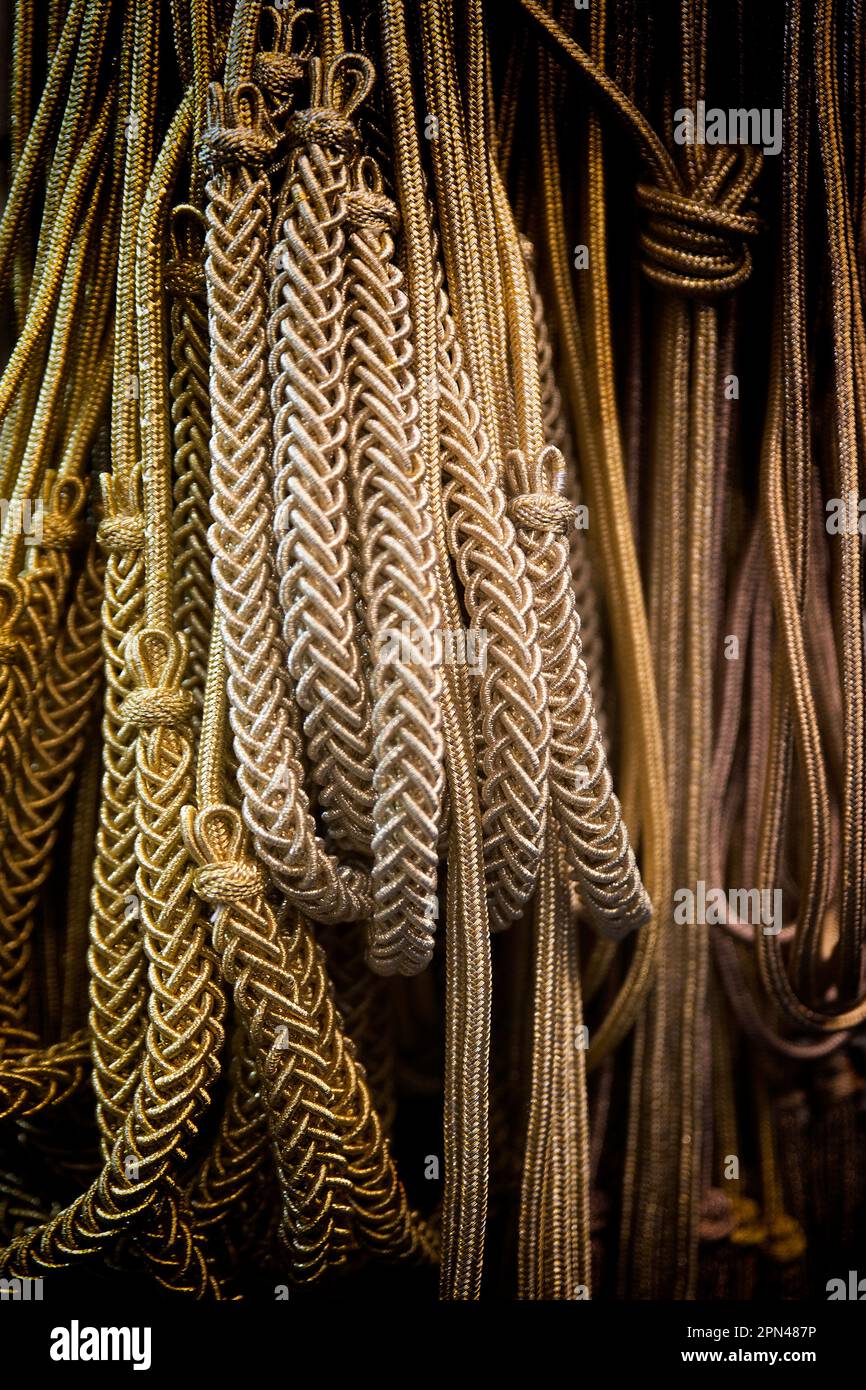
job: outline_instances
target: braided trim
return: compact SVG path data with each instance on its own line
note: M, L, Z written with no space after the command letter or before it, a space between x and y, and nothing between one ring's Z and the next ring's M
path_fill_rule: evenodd
M138 925L140 906L135 887L135 742L121 710L132 686L124 658L124 641L141 627L144 610L144 519L136 512L133 496L114 479L101 477L106 515L100 523L97 537L107 550L101 622L105 688L102 724L103 771L93 873L88 959L90 1011L89 1026L93 1064L92 1078L103 1159L107 1157L134 1094L147 1022L144 948Z
M305 795L298 732L294 724L278 618L278 603L271 555L272 511L269 464L269 416L266 384L265 269L270 217L267 182L243 171L212 180L208 186L207 272L210 316L212 412L211 468L213 524L209 533L218 610L225 641L231 720L246 822L253 832L256 852L276 884L295 903L320 920L339 920L366 915L370 892L363 876L353 869L340 869L319 840Z
M534 256L532 243L523 237L522 244L525 256L537 348L544 438L546 443L557 448L564 458L564 493L574 510L583 502L573 442L554 369L553 352L543 300L538 288L533 265ZM577 611L580 616L582 651L594 700L597 721L604 741L606 732L604 713L604 669L599 602L588 543L583 528L575 526L568 529L569 561Z
M437 297L440 424L445 482L443 494L448 520L448 545L464 587L464 600L472 627L489 637L486 669L479 680L480 775L485 868L490 904L491 930L501 929L520 916L535 887L540 867L546 811L550 721L535 617L524 557L519 549L471 390L437 258Z
M375 768L374 909L368 952L369 963L380 974L415 974L429 964L434 942L439 830L444 777L440 668L423 641L442 626L436 584L436 558L418 426L408 308L402 273L394 262L394 244L383 219L363 222L350 235L347 253L347 360L350 420L350 469L358 531L364 611L373 659L371 676ZM355 171L358 198L379 175L368 158Z
M61 1103L81 1087L89 1071L89 1047L86 1033L82 1030L71 1037L49 1047L30 1050L10 1047L0 1034L0 1118L6 1120L16 1116L30 1116Z
M86 733L101 678L99 606L102 586L102 566L95 548L91 546L86 567L77 584L67 617L27 724L29 737L26 754L19 763L6 807L7 837L0 873L0 915L3 921L3 984L11 1021L23 1022L26 1008L31 938L42 888L50 872L61 815L85 745Z
M204 271L183 236L181 219L190 209L176 209L173 218L173 233L176 255L167 266L167 287L174 298L171 306L172 358L175 369L170 380L174 449L174 505L172 519L174 565L174 605L176 630L186 632L189 644L189 664L182 688L194 695L196 728L200 720L213 610L213 591L207 535L210 519L209 449L211 426L209 388L209 342Z
M553 808L562 833L564 846L591 922L604 935L616 941L648 919L652 907L643 887L612 783L594 709L580 641L580 624L569 574L567 548L556 529L572 511L566 499L530 488L564 466L560 452L549 446L532 467L516 450L510 453L505 467L520 543L527 558L527 569L532 585L552 718L550 785Z
M307 752L329 834L339 846L369 853L373 834L373 765L370 700L362 669L352 578L347 478L347 396L344 324L346 312L344 259L347 175L344 147L337 142L318 143L312 134L292 152L283 195L286 211L272 257L271 316L268 330L274 413L274 530L285 638L295 697L306 716L304 727Z

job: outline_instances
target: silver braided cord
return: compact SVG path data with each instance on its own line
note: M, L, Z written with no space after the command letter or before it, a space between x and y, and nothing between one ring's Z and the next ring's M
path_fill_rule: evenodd
M323 72L320 62L311 62L311 107L291 117L291 134L301 142L291 150L285 188L280 200L285 211L272 257L271 314L269 332L274 420L274 527L280 599L294 696L303 714L306 751L319 794L323 821L337 845L368 853L373 835L373 767L370 699L362 668L355 598L351 575L350 521L347 490L347 394L345 344L345 235L347 155L358 139L351 126L329 102L342 59Z

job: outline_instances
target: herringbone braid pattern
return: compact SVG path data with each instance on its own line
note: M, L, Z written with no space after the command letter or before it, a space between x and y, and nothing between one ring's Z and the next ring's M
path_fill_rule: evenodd
M0 868L0 910L7 942L15 941L16 973L5 977L7 987L14 981L13 1000L22 1020L26 1003L27 965L41 892L52 865L60 818L80 760L101 677L100 606L102 587L102 566L96 549L92 546L53 652L48 656L46 673L28 717L28 741L16 773L6 811L8 822L5 850Z
M347 489L347 389L345 349L345 261L347 158L359 139L353 127L328 105L317 105L315 89L311 109L293 114L291 129L298 141L291 153L283 199L285 214L272 257L271 314L269 333L274 421L274 528L284 631L295 697L302 712L307 753L329 835L341 846L369 853L373 834L373 765L370 699L363 671L351 567L350 516ZM319 66L313 64L314 89L322 84ZM329 86L336 75L329 70L324 79Z
M230 711L246 822L253 832L256 851L278 887L317 920L351 919L369 914L370 892L367 878L351 867L341 868L319 840L306 795L299 736L293 713L271 549L273 505L270 470L270 427L266 375L266 269L270 222L268 185L265 176L252 174L243 161L258 158L269 137L262 123L260 94L253 97L253 125L243 124L233 97L214 85L211 94L210 158L226 166L208 185L207 271L210 318L213 431L211 443L212 525L209 535L218 608L226 649Z
M259 1199L258 1184L268 1164L268 1140L266 1115L261 1096L261 1084L247 1033L237 1025L232 1041L226 1093L218 1131L190 1186L189 1198L196 1225L232 1254L232 1235L239 1233Z
M323 927L317 935L325 951L328 975L333 985L336 1006L363 1065L385 1136L391 1133L396 1108L393 1009L392 991L384 978L364 968L368 929L364 923L341 924Z
M166 285L171 298L172 361L175 369L170 382L175 458L173 529L175 626L189 636L189 664L183 687L194 694L196 726L200 720L213 609L213 589L207 535L210 519L209 444L210 440L209 345L205 279L201 268L180 229L175 230L174 253L166 267Z
M121 706L132 688L122 652L125 641L142 626L144 610L144 521L135 499L135 483L127 490L115 479L102 478L104 514L97 535L106 553L105 586L101 617L105 683L102 721L103 773L93 871L88 959L90 1008L89 1025L93 1063L92 1079L103 1159L107 1159L136 1089L146 1025L146 963L139 925L140 903L135 887L135 742Z
M523 238L537 347L544 435L546 443L557 448L563 456L563 480L564 494L576 509L583 501L572 434L556 376L547 314L534 272L532 244ZM600 612L592 561L584 528L574 525L568 529L569 560L580 627L583 657L587 667L599 728L605 737L604 704L604 671Z
M361 584L372 659L375 819L373 850L374 911L367 958L381 974L415 974L428 964L433 951L444 755L441 713L441 657L429 639L441 636L433 533L421 451L408 303L401 272L394 260L395 206L381 192L381 179L373 162L367 158L356 163L347 200L347 359L350 425L349 456L358 531Z
M214 961L191 887L192 869L180 836L180 801L191 789L190 743L177 726L189 716L191 697L178 689L184 661L183 642L155 629L142 629L125 644L133 688L120 714L139 727L137 758L137 888L149 967L150 1003L140 1079L105 1167L86 1191L43 1225L13 1241L0 1255L0 1268L17 1274L64 1265L111 1242L141 1212L152 1209L145 1245L163 1283L196 1294L219 1292L207 1269L200 1240L178 1206L177 1177L219 1065L224 1000L214 977Z
M143 1245L162 1282L179 1290L203 1293L210 1285L200 1236L193 1231L179 1183L180 1170L219 1071L225 999L197 897L192 889L193 869L182 838L180 812L190 797L193 783L193 751L187 730L194 698L181 687L186 663L185 639L145 626L125 644L126 660L134 681L122 711L138 729L136 781L136 880L148 968L150 1022L142 1062L142 1081L161 1102L164 1128L173 1120L174 1136L162 1182L158 1214L161 1221L144 1227Z
M0 669L0 776L5 813L0 830L3 857L0 880L0 1022L20 1027L26 1020L34 907L46 869L50 848L41 832L43 814L40 805L47 787L33 782L26 792L21 779L51 777L39 752L32 751L33 721L37 716L52 656L52 648L60 628L70 573L69 550L77 540L85 489L77 479L58 480L50 473L43 488L42 538L34 548L30 566L16 581L4 581L0 590L3 626L7 631L8 656ZM54 821L59 817L71 776L64 783ZM31 817L25 807L31 801L36 805Z
M525 560L517 542L466 371L439 266L437 278L439 402L449 548L463 586L465 607L486 656L479 681L480 778L485 867L492 929L502 929L519 916L532 893L540 866L546 810L550 723L535 616Z
M283 1236L292 1260L292 1276L297 1283L314 1282L330 1268L343 1262L353 1244L345 1153L335 1112L336 1076L320 1035L321 983L297 968L297 952L291 950L293 932L281 932L274 913L264 897L261 870L242 854L242 830L237 812L222 804L193 815L190 807L184 811L184 829L191 854L202 864L195 883L203 899L214 904L213 940L242 1021L248 1033L265 1095L269 1132L283 1197Z
M509 455L506 471L511 497L509 506L526 559L533 591L553 723L550 766L552 804L589 918L602 933L617 940L647 920L652 910L640 878L612 783L595 713L580 641L580 624L570 578L564 532L573 516L569 501L549 489L551 477L562 469L562 455L550 445L532 467L516 450Z
M14 1116L31 1115L60 1103L80 1087L87 1076L89 1068L89 1048L86 1032L82 1030L58 1043L33 1051L29 1035L23 1035L22 1043L16 1045L14 1033L4 1033L0 1053L0 1119L9 1119Z

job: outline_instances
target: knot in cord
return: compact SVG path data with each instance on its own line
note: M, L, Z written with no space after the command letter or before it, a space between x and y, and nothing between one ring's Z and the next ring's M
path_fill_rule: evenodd
M529 492L519 494L510 499L507 509L510 517L517 526L532 530L565 534L569 525L575 514L575 509L572 503L560 495L546 492Z
M369 230L376 234L395 231L399 223L399 213L395 203L383 191L381 173L375 161L366 156L361 156L356 162L350 177L350 186L345 195L346 220L350 230Z
M226 92L218 83L211 83L208 94L208 121L200 142L199 155L201 161L215 171L241 167L256 171L263 169L272 159L277 143L276 133L267 114L262 94L254 82L245 82Z
M201 158L215 170L244 166L252 170L260 170L269 162L274 150L274 141L262 131L241 126L233 127L211 127L204 132L201 148Z
M206 282L202 267L194 260L184 257L173 257L166 262L164 278L165 289L173 298L200 301L206 300Z
M0 665L8 665L14 662L18 651L19 643L19 639L11 630L2 630L0 633Z
M761 163L761 153L750 148L740 151L722 147L692 190L661 188L648 184L639 184L636 193L638 206L645 215L640 241L643 271L653 283L678 293L710 298L731 292L744 283L751 272L752 258L748 242L762 228L760 218L747 206ZM737 164L741 166L733 179L727 177Z
M56 550L71 550L81 542L83 532L78 516L49 513L42 518L42 528L41 543L44 548Z
M505 462L505 479L510 496L507 505L507 513L517 527L535 531L564 535L576 513L573 504L559 493L550 489L550 483L558 478L564 466L561 453L555 446L546 445L532 461L519 449L509 450Z
M250 860L229 860L206 865L196 870L193 881L196 893L206 901L222 905L229 905L247 900L261 893L264 888L264 878L259 866Z
M141 729L151 729L159 727L172 728L182 727L189 722L194 708L194 699L191 693L185 690L173 690L158 686L137 688L126 696L121 705L121 718Z
M388 230L394 231L398 225L399 217L397 208L393 201L384 194L371 189L359 188L347 192L345 196L346 220L350 228L361 230L367 229L377 232Z
M292 114L287 123L287 136L290 144L296 146L308 143L332 148L348 157L358 149L360 142L358 130L353 122L333 107L311 107Z
M143 517L139 514L107 516L99 523L97 531L97 541L106 553L123 553L137 551L143 547L145 536L145 525Z
M287 103L292 99L296 86L306 75L307 65L301 57L293 54L271 51L263 51L258 53L254 61L252 74L254 82L259 86L267 98L275 105Z

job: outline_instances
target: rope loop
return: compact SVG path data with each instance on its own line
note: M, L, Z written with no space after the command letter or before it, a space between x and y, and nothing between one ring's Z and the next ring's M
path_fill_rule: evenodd
M244 167L254 172L261 170L272 161L278 138L268 115L262 92L254 82L245 82L226 92L219 83L213 82L208 90L208 121L200 142L199 158L215 172Z
M227 804L215 803L198 812L190 805L181 810L181 828L187 851L198 866L193 881L196 892L205 901L225 906L246 901L262 893L265 887L264 875L259 865L244 855L243 828L237 811Z

